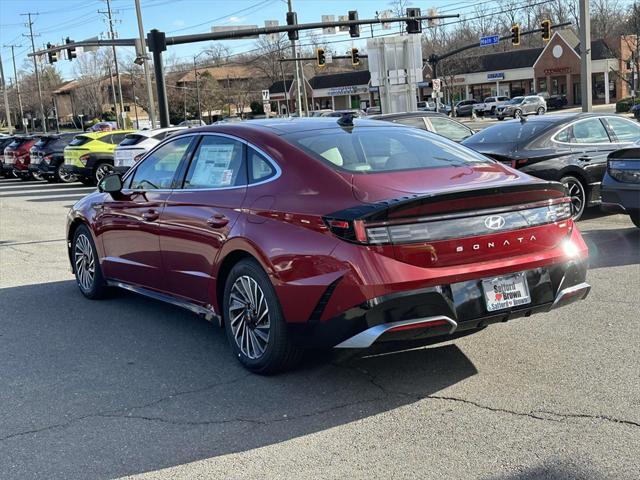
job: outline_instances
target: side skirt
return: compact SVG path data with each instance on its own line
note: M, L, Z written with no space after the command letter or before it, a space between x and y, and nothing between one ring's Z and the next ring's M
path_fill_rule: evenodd
M211 308L206 308L201 306L176 297L154 291L141 287L118 281L107 280L107 285L111 287L115 287L127 290L147 297L183 308L203 317L208 321L212 322L216 321L220 327L222 325L222 321L220 316Z

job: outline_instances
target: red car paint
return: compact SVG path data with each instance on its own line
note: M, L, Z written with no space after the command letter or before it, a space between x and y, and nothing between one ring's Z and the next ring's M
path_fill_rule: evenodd
M15 174L19 176L26 175L29 173L30 155L30 150L38 140L38 138L29 138L21 142L17 148L6 147L4 153L6 163L12 163ZM11 157L12 161L7 159L7 157Z
M559 201L565 196L561 189L492 160L475 165L368 174L355 173L333 168L284 138L287 129L336 129L334 118L303 121L252 122L205 127L174 136L224 133L256 146L269 155L283 172L279 177L261 184L216 191L178 190L158 192L124 191L119 197L97 192L79 201L68 214L69 240L77 224L86 223L91 229L105 278L174 296L221 313L223 283L229 265L239 254L254 257L271 279L287 324L309 324L332 283L336 282L317 321L326 324L366 302L393 294L554 266L560 268L568 262L586 263L587 247L571 218L524 229L432 242L417 242L399 245L375 245L343 240L329 229L325 216L347 209L365 207L392 200L401 206L391 208L382 223L415 219L426 216L475 211L489 208ZM356 128L377 128L378 122L356 121ZM210 222L215 218L222 219L218 225Z

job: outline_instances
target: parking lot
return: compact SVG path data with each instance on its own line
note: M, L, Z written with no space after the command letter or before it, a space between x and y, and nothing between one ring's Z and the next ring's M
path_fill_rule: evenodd
M109 478L139 474L145 478L472 478L507 479L570 478L638 478L640 439L640 330L638 324L640 273L640 233L625 216L589 212L579 225L591 250L590 298L552 313L492 326L473 336L429 348L356 357L328 353L310 358L295 372L267 378L247 373L231 356L222 330L186 311L120 291L105 301L88 301L81 296L69 270L64 237L65 216L69 206L92 189L79 184L63 185L0 179L0 418L0 477L5 478Z

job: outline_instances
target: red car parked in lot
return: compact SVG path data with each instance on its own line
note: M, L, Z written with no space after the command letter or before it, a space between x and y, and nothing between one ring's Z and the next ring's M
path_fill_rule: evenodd
M100 297L110 285L120 287L176 304L223 323L234 355L250 370L268 374L289 367L304 347L366 348L376 342L445 340L475 332L490 324L553 309L587 296L587 248L571 217L570 201L562 184L536 179L437 135L407 127L347 117L339 118L267 120L192 129L172 136L149 153L122 178L112 174L101 181L98 191L79 201L69 213L67 238L71 263L81 292L90 299Z
M28 169L31 161L30 156L30 149L35 145L39 138L32 136L16 136L10 144L4 148L4 160L5 166L14 176L24 180L29 180L33 178L31 171Z

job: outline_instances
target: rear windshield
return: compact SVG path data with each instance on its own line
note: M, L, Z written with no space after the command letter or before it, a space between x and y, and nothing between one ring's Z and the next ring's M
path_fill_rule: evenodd
M15 138L7 147L7 148L16 149L20 147L21 145L30 140L31 139L19 138Z
M146 137L142 135L130 134L129 134L125 136L125 137L119 144L119 146L130 146L135 145L141 141Z
M39 139L35 145L35 148L39 149L43 149L44 148L50 143L54 142L58 138L50 137L43 137Z
M462 142L466 145L504 143L517 143L531 139L542 132L549 128L552 124L542 121L528 122L524 123L517 121L495 125L482 130Z
M287 140L317 158L334 167L352 172L365 173L373 173L412 169L421 169L484 163L490 163L489 159L469 149L436 135L412 128L370 128L356 127L350 131L336 130L307 131L284 135Z
M91 138L86 136L80 135L74 138L69 144L69 146L80 146L85 144L91 141L93 139Z

